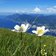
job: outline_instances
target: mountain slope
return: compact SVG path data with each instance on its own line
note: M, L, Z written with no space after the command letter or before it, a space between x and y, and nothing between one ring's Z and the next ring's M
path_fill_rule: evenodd
M7 20L15 23L18 23L19 24L27 22L30 23L31 25L32 23L36 25L46 25L46 26L49 26L49 28L56 28L56 15L42 15L42 14L12 14L12 15L9 15L3 18L3 20L5 20L5 21ZM0 18L1 19L1 17ZM34 22L34 23L33 22Z
M4 19L8 20L13 22L16 22L19 23L19 24L23 22L24 23L24 22L29 22L31 25L32 23L36 25L46 25L46 26L49 26L49 28L56 28L55 24L56 25L56 15L42 15L42 14L39 15L39 14L13 14L13 15L6 16ZM33 22L34 22L34 23Z
M39 48L40 42L41 40L41 48L42 50L46 50L46 54L47 52L48 56L51 56L53 53L54 52L54 55L56 55L56 37L45 35L44 37L43 35L41 39L35 35L33 34L26 33L22 33L22 39L21 37L21 33L12 32L12 31L5 29L0 29L0 56L5 56L3 55L8 56L20 56L18 55L23 56L21 55L26 56L24 55L29 56L33 56L34 54L34 56L38 55L39 56L39 52L41 52L39 50L40 46ZM55 52L54 50L52 53L52 49L54 46ZM36 51L37 49L37 53ZM45 53L44 51L43 53ZM47 46L44 46L45 45Z

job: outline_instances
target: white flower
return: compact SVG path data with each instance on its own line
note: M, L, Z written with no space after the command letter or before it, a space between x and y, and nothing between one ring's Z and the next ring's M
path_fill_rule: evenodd
M15 30L19 30L20 26L18 25L17 24L14 28Z
M42 27L37 27L37 29L32 31L34 33L38 35L38 36L42 36L44 34L48 31L50 30L46 29L45 30L45 26L40 26Z
M21 32L26 32L28 30L29 24L21 24L21 26L17 25L16 25L12 31Z

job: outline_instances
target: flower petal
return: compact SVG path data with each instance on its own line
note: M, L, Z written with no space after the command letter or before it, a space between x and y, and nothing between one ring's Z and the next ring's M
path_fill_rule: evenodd
M21 24L21 28L24 30L21 32L25 32L25 26L26 28L25 24Z
M25 24L21 24L21 27L25 27Z
M17 24L14 28L16 29L14 30L19 30L20 26L18 25Z
M49 29L47 29L46 28L45 33L49 31Z
M42 26L42 29L45 29L45 26Z
M22 24L21 27L23 28L23 32L26 32L29 26L29 24Z
M34 30L31 32L37 34L37 31Z
M37 30L41 30L39 29L45 30L45 26L40 26L42 27L37 27Z
M44 34L38 34L38 36L42 36Z
M14 29L12 30L10 30L14 32L16 30Z
M41 29L41 27L37 27L37 30Z
M26 24L26 30L29 26L29 24Z
M24 32L26 32L28 30L29 24L26 24Z

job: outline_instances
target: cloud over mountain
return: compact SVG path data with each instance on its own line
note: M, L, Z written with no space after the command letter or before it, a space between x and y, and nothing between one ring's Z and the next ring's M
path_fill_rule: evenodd
M54 7L50 7L43 9L45 8L40 9L39 7L34 8L32 12L34 13L43 14L56 14L56 6L52 6Z
M41 11L41 9L37 7L36 8L35 7L33 11L36 13L40 13Z

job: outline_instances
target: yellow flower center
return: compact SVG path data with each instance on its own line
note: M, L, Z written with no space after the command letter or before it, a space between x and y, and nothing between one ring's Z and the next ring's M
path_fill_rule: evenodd
M43 34L45 32L41 29L40 28L37 32L39 33L37 34Z
M19 30L21 33L23 31L23 27L21 26Z

